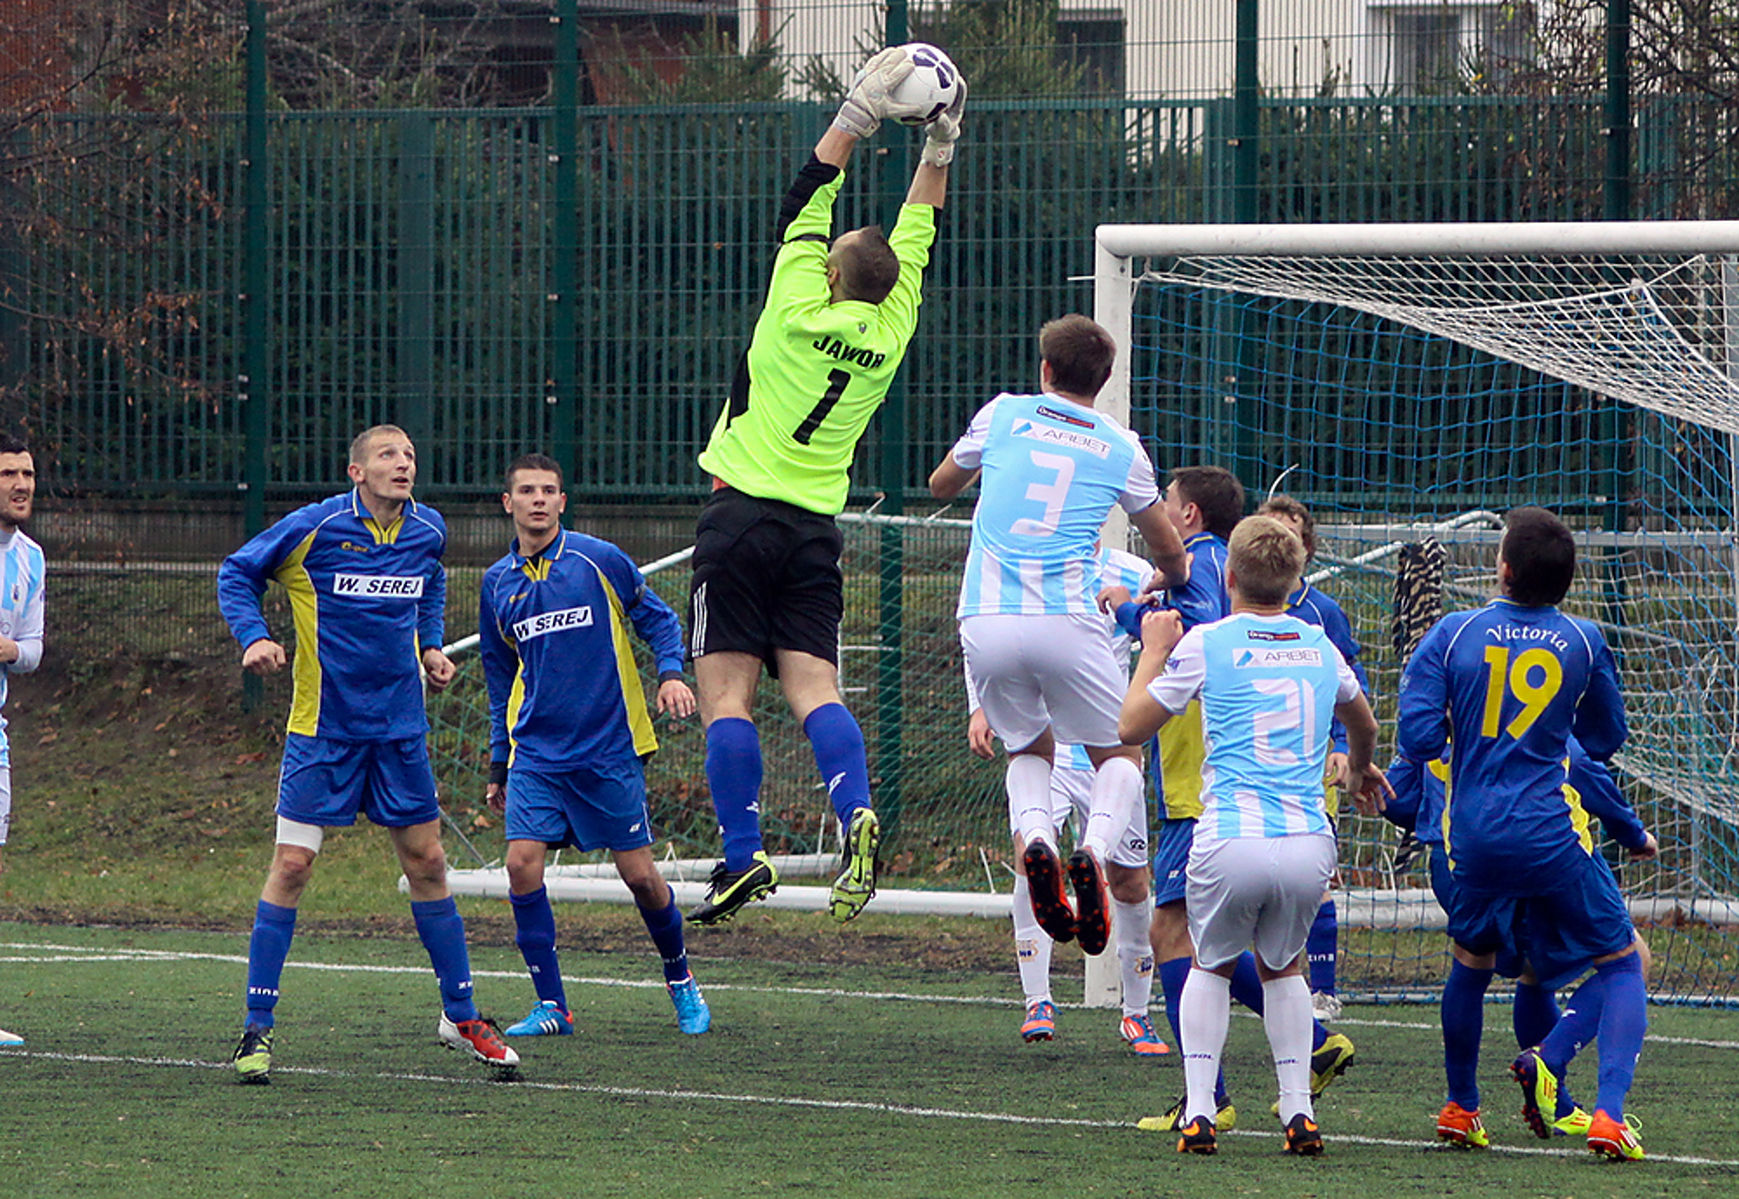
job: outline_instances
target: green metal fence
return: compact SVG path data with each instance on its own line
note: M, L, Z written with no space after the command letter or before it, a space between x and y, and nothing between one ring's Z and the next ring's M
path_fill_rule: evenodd
M33 313L18 395L63 484L112 493L182 494L235 489L244 479L244 396L269 408L265 485L286 496L327 490L350 434L377 419L404 424L423 448L423 477L429 494L484 492L514 452L574 439L576 493L602 499L653 499L693 493L694 461L753 321L770 256L769 228L785 183L830 115L822 105L768 104L590 112L578 124L572 209L558 205L553 119L547 110L284 113L266 121L268 212L256 245L245 237L239 118L162 135L146 175L75 164L35 185L64 195L68 211L113 224L28 255L24 309ZM883 478L875 437L864 445L860 486L915 488L972 406L997 389L1031 382L1033 330L1052 314L1087 307L1092 227L1103 221L1213 221L1227 217L1232 192L1225 103L994 102L975 110L928 277L924 317L906 375L910 401L899 479ZM1257 211L1260 220L1509 220L1593 218L1599 194L1576 176L1600 140L1598 104L1460 99L1269 103ZM266 260L265 379L244 385L243 270L255 254ZM852 173L839 210L842 226L875 221L886 210L876 170ZM152 135L132 118L77 118L97 144ZM557 321L559 265L572 273L572 324ZM557 388L563 355L572 355L571 395Z

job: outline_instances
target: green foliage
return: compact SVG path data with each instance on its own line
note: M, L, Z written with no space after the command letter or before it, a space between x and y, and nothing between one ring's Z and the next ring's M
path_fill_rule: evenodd
M620 80L617 89L622 101L638 104L745 103L779 100L784 94L789 70L776 38L752 41L746 52L740 52L736 33L722 29L717 16L709 13L700 31L681 34L668 52L654 55L645 42L629 42L614 25L601 28L594 36L606 50L607 69Z
M919 0L910 7L909 20L913 39L938 45L948 53L967 79L971 99L1066 97L1082 94L1086 89L1086 69L1068 58L1058 39L1059 0L977 0L971 3L948 3L944 0Z

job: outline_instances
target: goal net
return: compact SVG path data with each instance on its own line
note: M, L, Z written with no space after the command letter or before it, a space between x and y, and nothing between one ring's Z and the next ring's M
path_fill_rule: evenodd
M1739 564L1735 557L1735 434L1739 432L1739 222L1584 225L1278 226L1103 226L1097 231L1096 314L1128 348L1108 397L1151 442L1158 464L1222 463L1258 493L1275 485L1310 504L1318 521L1317 580L1352 615L1389 747L1400 656L1389 635L1396 560L1431 527L1446 550L1443 604L1450 610L1482 604L1492 590L1498 513L1523 502L1554 508L1577 530L1580 570L1566 609L1599 622L1618 657L1633 735L1614 763L1621 785L1662 845L1658 863L1629 863L1609 838L1603 845L1656 959L1650 987L1657 997L1735 1001L1739 911ZM1448 969L1441 918L1421 864L1396 870L1397 831L1383 821L1342 816L1342 993L1430 994Z

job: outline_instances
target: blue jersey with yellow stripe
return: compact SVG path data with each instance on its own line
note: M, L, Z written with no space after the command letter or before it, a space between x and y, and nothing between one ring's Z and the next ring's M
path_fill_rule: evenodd
M290 733L360 741L397 740L428 732L419 663L422 651L442 646L444 627L446 526L437 511L408 499L396 520L383 526L372 517L355 490L297 510L254 537L224 560L218 574L218 605L234 636L244 648L271 635L259 605L271 580L283 584L291 604L295 633L292 704L287 728Z
M1624 850L1640 850L1647 842L1647 830L1605 764L1591 758L1574 736L1567 741L1566 778L1562 788L1565 806L1564 817L1582 849L1591 853L1594 845L1589 820L1596 818ZM1413 831L1419 843L1442 846L1446 835L1450 769L1447 762L1438 758L1421 765L1398 756L1386 772L1395 793L1381 813L1395 825Z
M1159 820L1198 818L1203 811L1202 772L1207 755L1199 700L1192 700L1185 712L1162 727L1156 739L1149 742L1150 756L1159 767L1152 772L1154 797ZM1185 585L1162 592L1159 607L1178 611L1186 632L1193 627L1218 621L1230 615L1231 603L1224 579L1228 544L1213 533L1202 530L1183 542L1190 557L1190 573ZM1117 614L1120 626L1139 637L1140 610L1133 605L1122 605Z
M1414 762L1440 757L1453 740L1447 845L1459 872L1471 870L1494 886L1548 863L1553 855L1576 848L1582 838L1565 818L1562 789L1569 738L1574 734L1593 758L1605 760L1623 743L1627 730L1613 656L1596 626L1547 606L1525 606L1500 597L1479 610L1450 614L1428 633L1410 659L1401 683L1397 735L1398 751Z
M630 626L652 648L661 677L679 675L684 655L680 624L673 610L648 587L635 563L614 544L580 533L562 530L545 550L526 558L515 548L486 571L479 600L479 639L490 703L492 762L533 769L557 769L578 764L597 766L638 761L658 746L628 633Z

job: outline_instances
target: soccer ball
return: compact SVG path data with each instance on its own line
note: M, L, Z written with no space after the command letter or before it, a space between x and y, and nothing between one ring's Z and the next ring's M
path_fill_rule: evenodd
M914 42L904 46L914 67L910 75L889 93L889 99L903 106L922 107L923 115L897 117L899 124L922 127L933 122L960 96L961 78L959 70L942 50L928 43Z

